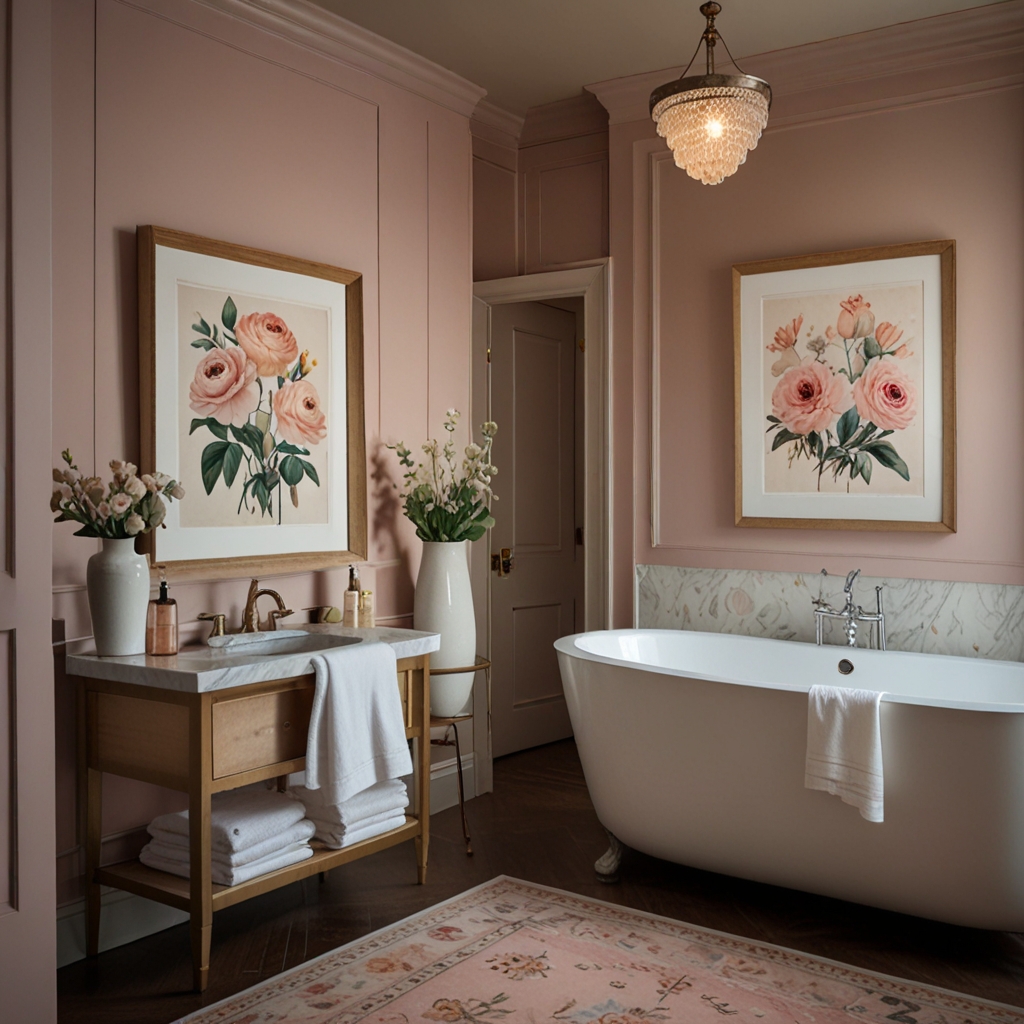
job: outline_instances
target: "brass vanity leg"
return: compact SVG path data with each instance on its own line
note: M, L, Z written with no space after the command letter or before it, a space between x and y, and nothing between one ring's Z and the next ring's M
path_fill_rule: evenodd
M425 657L425 665L421 672L422 685L420 696L419 718L421 733L417 746L418 763L416 767L417 805L421 831L415 840L418 870L418 882L422 885L426 882L429 842L430 793L430 760L431 756L429 692L429 655Z
M190 847L190 927L193 964L193 987L200 992L204 991L208 985L212 926L211 837L211 785L212 777L211 700L209 694L200 694L190 709L190 732L189 755L191 763L189 798Z
M88 956L95 956L99 951L99 935L101 904L101 885L94 879L99 866L102 835L101 819L102 801L102 772L91 768L86 768L86 792L87 820L85 847L85 875L86 881L87 915L86 947Z

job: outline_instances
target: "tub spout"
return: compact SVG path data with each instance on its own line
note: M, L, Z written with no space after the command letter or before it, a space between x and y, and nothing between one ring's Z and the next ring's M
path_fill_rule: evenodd
M609 848L595 863L595 870L600 881L610 885L619 881L618 874L625 848L615 835L606 829L609 842Z

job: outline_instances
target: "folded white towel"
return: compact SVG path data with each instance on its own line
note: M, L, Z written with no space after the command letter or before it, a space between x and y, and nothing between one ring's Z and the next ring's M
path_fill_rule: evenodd
M826 686L812 686L808 694L808 723L805 771L805 787L838 796L846 803L858 808L863 818L872 822L882 822L884 787L879 706L883 694L879 692Z
M319 838L329 836L332 843L340 842L342 838L363 831L384 821L391 821L398 817L404 819L404 809L386 811L370 817L348 826L341 825L328 819L311 818L315 831L315 835Z
M350 829L339 835L332 827L322 824L317 824L316 838L330 848L339 849L350 846L358 842L369 839L399 827L405 823L406 817L404 813L398 813L363 827Z
M231 886L308 859L314 852L307 842L300 842L271 855L238 867L229 867L211 861L211 879L216 884ZM190 867L187 850L182 858L177 848L163 846L154 840L145 846L138 857L142 863L150 867L186 878L190 877Z
M288 798L285 794L267 790L246 788L213 794L211 801L211 848L225 854L237 853L249 847L279 835L306 816L302 804ZM187 837L189 833L188 810L161 815L153 819L148 829L152 835L154 830L175 833Z
M331 650L312 658L316 680L307 741L306 786L312 790L322 789L324 802L339 804L376 783L410 774L412 769L396 676L396 659L393 648L389 644L364 642Z
M213 849L211 855L212 862L228 867L238 867L277 853L299 842L308 841L314 834L316 829L312 821L306 818L275 836L234 853L225 853L218 849ZM190 847L188 836L155 828L151 825L148 830L154 841L164 847L184 851L187 856Z
M309 817L341 826L353 826L382 814L392 814L409 806L409 797L407 787L401 779L389 779L369 787L340 804L326 803L324 789L308 789L303 786L292 787L289 792L305 806Z

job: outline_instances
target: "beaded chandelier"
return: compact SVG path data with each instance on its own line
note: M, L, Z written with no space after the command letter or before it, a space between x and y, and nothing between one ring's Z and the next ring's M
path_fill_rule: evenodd
M743 73L725 46L731 62L740 75L715 74L714 47L722 37L715 26L715 19L722 9L718 2L706 2L699 9L708 21L693 58L680 78L656 89L650 97L650 110L659 135L666 138L677 166L705 184L716 184L733 174L746 159L748 151L755 148L767 123L772 91L765 81ZM686 77L702 43L706 46L706 75Z

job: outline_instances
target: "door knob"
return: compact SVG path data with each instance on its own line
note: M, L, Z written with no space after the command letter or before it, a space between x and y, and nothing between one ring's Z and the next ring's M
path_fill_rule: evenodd
M507 577L512 571L514 567L514 559L511 548L502 548L499 555L492 553L491 558L491 569L497 573L499 577Z

